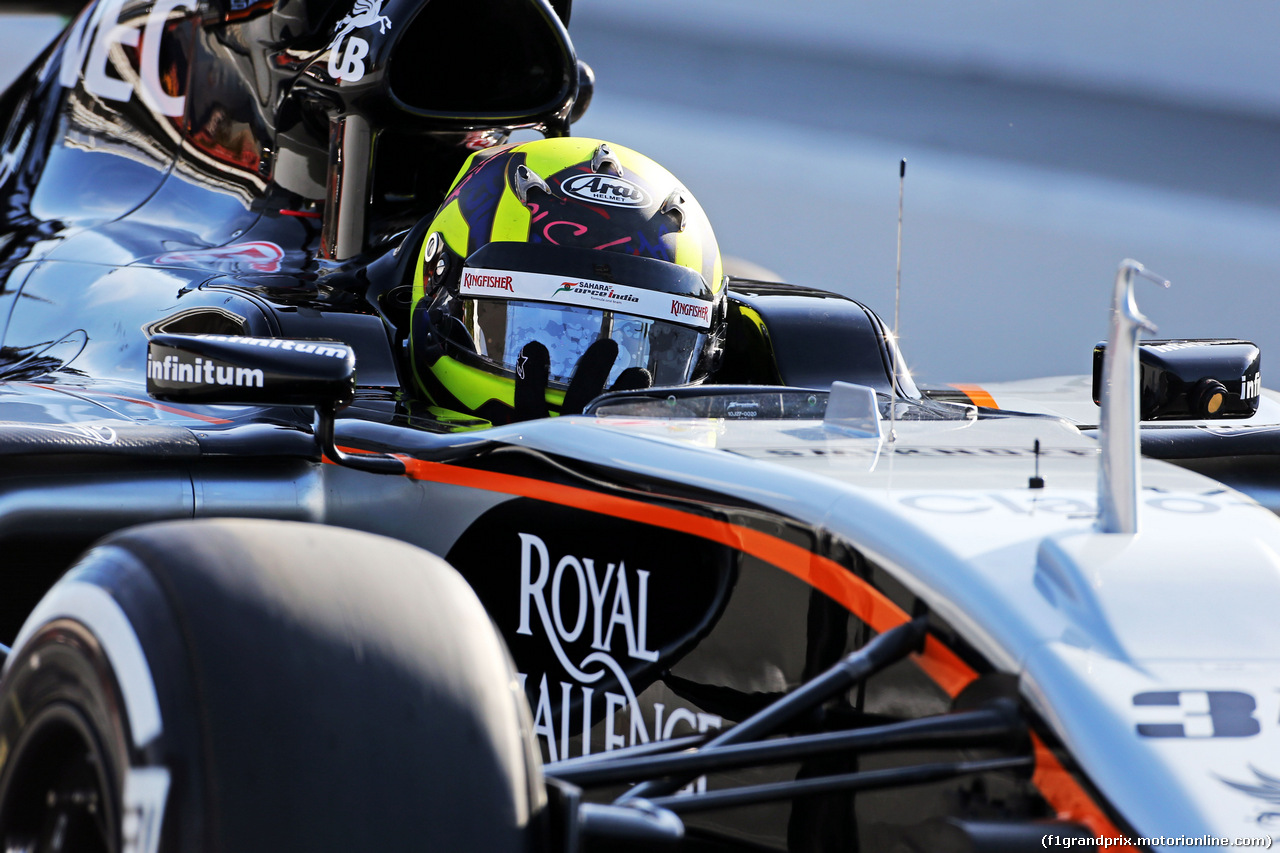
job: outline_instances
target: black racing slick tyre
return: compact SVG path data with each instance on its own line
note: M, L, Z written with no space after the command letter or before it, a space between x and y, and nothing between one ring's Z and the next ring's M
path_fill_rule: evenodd
M269 851L530 850L544 810L545 791L529 728L528 711L502 640L466 582L440 559L398 541L324 526L268 521L215 520L147 525L116 534L101 542L50 590L23 627L0 680L0 846L9 851L161 851L193 853Z

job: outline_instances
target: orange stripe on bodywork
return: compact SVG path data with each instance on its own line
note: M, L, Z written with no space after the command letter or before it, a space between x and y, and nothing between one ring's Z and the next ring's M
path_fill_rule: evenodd
M775 536L754 529L668 507L566 485L400 456L411 479L482 489L562 505L697 536L756 557L792 575L835 600L880 634L908 621L908 615L881 592L837 562ZM1032 733L1036 766L1032 780L1061 819L1079 822L1101 837L1125 837L1040 739ZM977 672L941 641L929 636L922 653L913 655L915 663L953 699L977 677Z
M1081 823L1090 829L1096 837L1122 839L1128 837L1119 830L1069 772L1061 764L1051 750L1040 737L1032 733L1032 740L1035 759L1035 768L1032 778L1033 782L1056 812L1059 819Z
M147 400L119 395L102 393L102 396L149 407L156 410L178 415L211 424L231 424L232 420L205 415Z
M534 479L402 457L409 478L505 493L572 507L704 538L763 560L792 575L838 602L879 634L909 621L908 615L881 592L837 562L775 536L732 523L650 503ZM923 653L915 656L917 662L950 696L956 696L977 674L945 645L928 637Z
M980 407L996 409L1000 408L992 396L984 389L980 386L972 384L956 384L954 383L949 386L962 392L969 398L971 402Z
M231 420L204 415L187 410L165 405L155 401L86 389L82 395L56 385L36 383L27 383L34 387L81 398L94 395L136 404L162 411L187 417L191 419L213 424L231 424Z

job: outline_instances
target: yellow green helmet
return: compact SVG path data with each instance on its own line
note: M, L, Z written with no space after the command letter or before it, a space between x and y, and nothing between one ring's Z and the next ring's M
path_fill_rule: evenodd
M664 167L628 148L591 139L556 137L479 152L466 162L426 232L414 283L410 341L414 375L419 388L435 406L498 423L579 411L601 391L699 383L715 370L724 341L725 283L717 242L706 215L691 194Z

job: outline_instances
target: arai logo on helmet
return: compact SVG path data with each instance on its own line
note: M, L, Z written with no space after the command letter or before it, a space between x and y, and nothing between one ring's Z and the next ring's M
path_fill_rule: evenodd
M580 201L599 203L623 207L645 207L649 202L649 197L645 190L627 179L611 175L593 174L585 174L572 177L562 182L561 187L565 194Z

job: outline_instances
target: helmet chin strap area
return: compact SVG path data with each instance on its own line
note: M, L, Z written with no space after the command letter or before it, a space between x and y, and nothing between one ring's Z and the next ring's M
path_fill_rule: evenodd
M607 380L619 353L619 346L616 341L606 338L595 342L585 351L575 367L573 376L565 395L561 414L579 414L590 401L604 392ZM533 341L523 346L518 360L514 399L515 406L514 421L520 421L547 417L549 412L545 397L549 376L550 357L546 346L539 342ZM610 391L643 389L652 385L652 375L644 368L632 367L622 371Z

